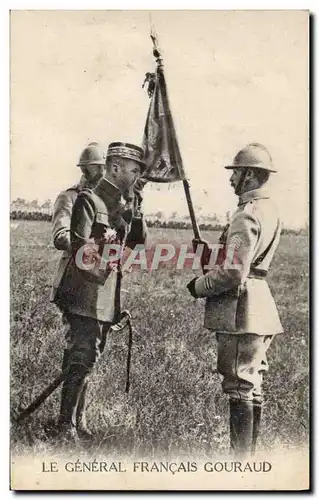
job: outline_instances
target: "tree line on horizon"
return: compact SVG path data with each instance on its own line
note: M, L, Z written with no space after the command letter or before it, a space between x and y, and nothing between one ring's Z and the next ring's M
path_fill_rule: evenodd
M22 198L18 198L10 203L10 219L15 220L46 221L51 222L53 210L53 202L49 198L40 205L37 199L29 201ZM162 211L158 210L157 212L146 214L145 219L148 227L179 229L191 229L192 227L189 215L185 215L179 216L178 212L172 212L168 218ZM229 210L224 217L219 216L215 213L211 216L201 214L198 218L199 228L204 231L217 230L221 230L228 221L231 215ZM310 230L307 223L305 227L297 228L283 228L283 233L292 233L297 234Z

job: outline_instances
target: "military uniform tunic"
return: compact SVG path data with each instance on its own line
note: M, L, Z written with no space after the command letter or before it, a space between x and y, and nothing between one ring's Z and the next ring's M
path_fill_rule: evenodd
M279 242L281 227L276 211L265 189L257 189L245 193L240 197L238 207L221 238L221 247L222 262L214 269L196 280L195 289L198 297L206 297L205 327L217 333L218 351L217 369L223 376L222 390L232 399L250 401L260 405L262 398L262 376L268 369L266 354L274 335L283 332L275 302L265 278Z
M198 297L207 297L204 326L215 331L241 334L250 333L261 335L273 335L283 332L276 305L265 278L279 242L280 234L280 223L276 211L269 198L267 191L263 189L257 189L244 193L240 198L238 208L232 217L229 225L223 237L225 247L224 252L226 259L221 265L201 277L196 282L195 289ZM266 254L260 263L258 259L266 250ZM228 258L227 266L225 263Z
M121 272L119 268L111 269L107 268L99 273L79 268L75 260L76 253L83 245L97 243L103 239L103 233L108 228L114 229L117 235L117 241L120 245L133 246L137 243L144 243L146 236L146 226L142 219L133 217L129 223L123 219L124 208L121 202L121 195L116 186L104 179L94 190L85 189L79 193L74 204L71 221L71 239L72 255L68 254L68 258L65 268L61 267L61 274L56 286L55 301L63 311L97 320L103 322L113 322L118 320L120 304L119 296L120 290Z

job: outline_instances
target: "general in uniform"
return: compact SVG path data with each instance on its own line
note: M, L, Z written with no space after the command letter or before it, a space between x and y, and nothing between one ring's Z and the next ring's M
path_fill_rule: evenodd
M78 264L77 255L85 248L98 248L98 254L103 255L104 245L112 242L132 248L137 244L144 243L146 236L146 227L142 216L134 218L132 210L132 195L134 184L144 170L143 150L137 146L125 143L111 143L107 150L105 175L94 189L84 188L78 195L73 206L70 231L71 245L71 256L62 272L57 286L54 300L63 312L69 326L69 333L63 366L67 366L66 375L62 390L59 424L66 437L77 438L79 429L77 416L78 408L88 376L104 347L106 333L110 326L119 320L121 307L120 302L121 271L119 266L106 266L104 270L95 266L93 269ZM85 400L81 404L85 409ZM122 196L127 204L121 201Z
M266 280L267 273L280 239L281 223L266 187L270 174L275 171L270 154L263 145L255 143L246 146L235 157L232 164L224 167L232 170L230 182L239 198L238 207L220 238L221 249L216 267L202 276L191 281L188 285L189 292L196 298L206 297L206 305L204 326L216 333L218 345L218 371L223 377L222 388L229 397L230 409L230 444L236 456L255 452L260 427L262 400L262 376L268 369L266 353L274 336L283 332L276 305Z

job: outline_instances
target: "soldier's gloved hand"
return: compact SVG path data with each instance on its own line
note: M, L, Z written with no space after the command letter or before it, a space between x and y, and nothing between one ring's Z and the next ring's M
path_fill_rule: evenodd
M194 298L198 298L195 288L195 284L198 278L197 277L193 279L186 285L190 293Z
M195 239L192 240L193 250L195 253L197 249L200 244L202 246L201 263L202 268L209 263L211 254L211 247L210 249L209 244L206 240L193 238Z

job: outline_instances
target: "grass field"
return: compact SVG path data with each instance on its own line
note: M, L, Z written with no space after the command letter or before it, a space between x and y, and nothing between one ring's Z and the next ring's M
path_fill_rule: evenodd
M134 320L134 339L132 355L131 389L129 395L124 393L127 346L127 331L117 334L113 332L109 335L105 351L93 375L89 396L88 419L91 430L95 433L94 452L106 450L114 456L171 455L175 453L210 455L228 452L228 402L221 390L219 376L216 372L216 346L214 336L202 327L204 301L194 301L184 287L194 274L192 270L179 271L166 268L151 272L134 272L124 277L122 299L124 307L131 310ZM63 328L59 311L49 300L51 283L60 255L51 245L50 223L15 221L11 230L11 404L13 412L30 403L59 372L64 348ZM268 281L276 300L286 333L276 338L269 350L270 370L264 381L265 400L261 445L265 449L276 447L300 447L308 441L308 234L284 234L271 269ZM11 435L12 449L15 454L54 452L59 445L49 436L58 414L60 394L59 388L24 425L13 425ZM189 230L150 229L150 243L156 241L189 242L192 236ZM217 234L212 232L202 235L211 242L217 241Z

